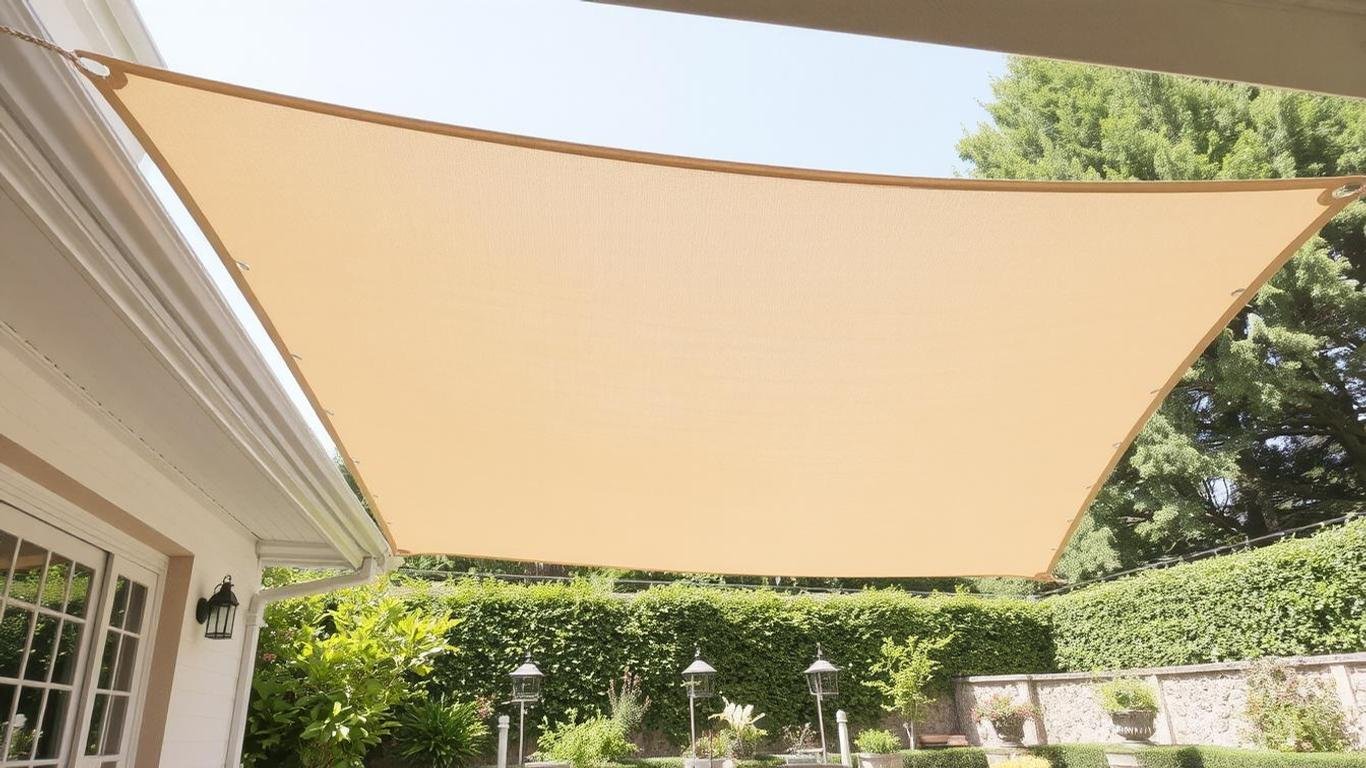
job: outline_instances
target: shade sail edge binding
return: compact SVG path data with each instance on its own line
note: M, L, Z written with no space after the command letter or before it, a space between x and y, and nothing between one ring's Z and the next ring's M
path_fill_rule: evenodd
M915 179L758 166L599 148L448 126L293 99L84 54L110 67L111 77L91 79L138 136L214 246L338 446L395 550L659 570L827 576L990 575L1044 577L1122 452L1192 361L1286 259L1354 196L1334 198L1331 191L1360 178L1189 182L1030 182ZM973 460L977 446L935 420L945 407L1009 413L1007 444L991 456L1002 485L1019 484L1018 499L945 459ZM1003 341L986 355L1001 363L1006 386L987 386L981 361L956 351L989 341L991 314L1041 329ZM1087 399L1088 419L1056 409L1060 364L1104 393ZM1076 238L1110 238L1116 230L1137 243L1108 242L1095 254ZM840 544L825 528L863 532ZM1113 326L1119 338L1095 334L1092 324ZM367 369L401 372L397 382Z

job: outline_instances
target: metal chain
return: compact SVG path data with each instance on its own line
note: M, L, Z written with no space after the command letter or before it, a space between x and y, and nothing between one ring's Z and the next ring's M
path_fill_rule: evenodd
M85 69L79 57L73 52L59 46L52 42L4 25L0 25L0 32L43 48L60 56L79 69Z

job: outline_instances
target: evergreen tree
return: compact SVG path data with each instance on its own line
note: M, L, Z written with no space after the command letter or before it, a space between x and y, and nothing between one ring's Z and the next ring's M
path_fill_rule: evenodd
M1061 561L1059 575L1073 580L1366 509L1366 350L1366 300L1360 282L1366 274L1366 203L1353 203L1295 256L1209 346L1146 426L1097 497ZM986 107L993 121L962 138L958 151L980 177L1030 179L1166 180L1325 176L1366 172L1366 102L1036 59L1012 58L1006 75L993 84L994 100Z

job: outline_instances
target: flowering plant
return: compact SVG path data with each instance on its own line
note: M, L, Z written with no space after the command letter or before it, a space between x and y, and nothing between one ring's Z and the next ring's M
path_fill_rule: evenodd
M767 734L766 730L758 727L757 723L766 716L762 713L755 715L753 704L743 705L731 702L723 697L724 708L722 712L711 715L711 719L721 721L731 738L732 748L738 757L748 757L753 755L759 740Z
M975 720L986 720L997 726L1005 725L1010 726L1022 725L1025 721L1038 719L1040 713L1037 707L1030 702L1016 701L1010 694L1001 693L992 696L973 707L972 713Z

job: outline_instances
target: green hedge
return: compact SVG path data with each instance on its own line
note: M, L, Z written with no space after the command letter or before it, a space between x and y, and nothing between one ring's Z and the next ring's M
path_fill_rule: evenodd
M1145 768L1366 768L1366 753L1298 754L1202 746L1178 746L1174 747L1153 747L1142 750L1140 760ZM1050 760L1052 768L1107 768L1105 750L1118 747L1092 744L1033 746L1027 751ZM913 752L903 752L905 768L984 768L988 765L985 752L979 748L956 748L943 750L920 750Z
M1218 557L1095 586L1043 601L1051 610L1059 669L1072 671L1189 664L1279 656L1361 651L1366 648L1366 520L1359 520L1305 539L1288 541L1249 552Z
M903 752L905 768L988 768L986 753L981 748L947 748L942 749L907 751Z
M1289 753L1235 749L1204 746L1189 746L1185 747L1156 747L1143 751L1139 761L1147 768L1366 768L1366 753Z
M1105 757L1105 749L1104 745L1084 744L1062 744L1031 747L1029 751L1033 754L1043 757L1049 760L1053 768L1108 768L1108 763Z
M630 596L612 595L587 584L518 586L486 581L464 581L447 587L417 590L409 597L462 619L448 639L458 650L439 659L431 685L459 699L477 696L506 697L507 677L524 649L531 649L545 675L544 702L533 715L559 721L572 710L584 712L606 708L606 686L628 666L639 674L651 702L644 728L665 733L676 745L686 741L689 715L678 672L692 660L694 643L701 646L704 657L718 669L718 692L768 715L762 724L774 734L784 725L816 720L802 673L820 640L828 657L847 670L833 708L845 709L856 726L873 723L882 716L879 694L862 684L884 638L904 639L908 634L955 638L942 652L943 676L1053 670L1053 651L1046 608L1035 602L954 596L920 598L889 590L828 597L786 597L772 592L731 590L680 585L655 588ZM720 709L720 699L707 703L699 718ZM833 736L833 712L827 712L830 732Z

